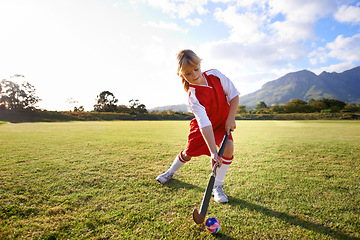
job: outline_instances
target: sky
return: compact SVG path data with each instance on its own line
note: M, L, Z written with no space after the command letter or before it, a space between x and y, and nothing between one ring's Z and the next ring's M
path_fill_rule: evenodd
M177 69L176 54L183 49L192 49L202 60L201 71L216 68L232 80L242 96L260 89L266 82L275 80L287 73L306 69L320 75L323 71L339 73L360 65L360 1L346 0L136 0L0 0L0 80L5 79L20 83L27 81L36 88L36 95L43 99L37 105L40 109L53 110L73 110L74 106L84 106L86 111L91 111L99 94L103 91L110 91L118 100L118 104L129 105L129 100L137 99L149 109L161 106L187 103L187 96L176 73ZM25 77L13 77L20 74Z

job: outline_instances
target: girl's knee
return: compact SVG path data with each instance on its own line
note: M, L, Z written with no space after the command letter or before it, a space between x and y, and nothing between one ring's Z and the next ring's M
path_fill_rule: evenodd
M186 161L190 161L192 157L191 156L186 154L184 150L182 153L181 153L184 160Z
M228 141L225 148L223 155L223 157L228 158L232 158L233 156L234 147L233 146L233 142L232 140L228 140Z

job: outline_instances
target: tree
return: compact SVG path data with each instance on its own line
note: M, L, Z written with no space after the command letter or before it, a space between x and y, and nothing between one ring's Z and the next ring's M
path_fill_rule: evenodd
M261 101L259 102L261 103L257 104L256 109L258 111L262 111L267 108L268 108L268 107L265 102Z
M289 101L284 104L284 109L286 113L293 113L297 112L297 108L295 104Z
M116 112L121 113L130 113L131 111L131 109L125 105L118 105L116 111Z
M147 113L147 110L145 105L140 103L138 99L134 100L135 99L131 99L129 102L130 105L131 113L136 115L140 113Z
M340 112L340 110L344 108L346 105L346 103L335 99L329 99L328 101L328 105L330 108L332 112Z
M94 106L94 111L103 112L115 112L117 108L116 104L118 101L119 100L115 98L114 94L108 91L102 91L97 97L97 102Z
M302 100L298 99L294 99L293 101L292 99L292 103L296 106L297 112L302 113L306 113L310 112L310 109L308 103Z
M237 113L246 113L247 109L246 111L246 106L244 105L239 105L237 108Z
M310 111L313 112L320 112L328 107L326 105L322 100L316 100L310 99L308 102L309 108L310 106Z
M331 112L338 112L343 109L346 105L346 103L335 99L329 99L323 98L322 100L318 100L310 102L309 103L309 104L312 109L312 110L320 112L320 111L325 110L331 110Z
M84 112L85 110L83 106L77 107L75 105L74 110L74 112Z
M352 103L348 103L344 108L343 110L346 112L356 112L360 110L360 105L357 106L356 104Z
M285 106L280 106L280 105L278 102L275 104L276 105L271 108L270 109L269 111L273 113L283 113L285 112L284 107Z
M1 95L0 98L0 105L2 109L17 110L23 110L27 109L29 110L33 110L37 107L35 105L41 100L36 94L36 90L34 86L27 82L25 82L20 85L14 82L3 79L0 83L0 91ZM16 75L12 77L25 77L20 75Z
M286 102L284 107L286 112L289 113L303 113L310 112L310 110L309 105L305 101L298 99L294 99L290 102Z

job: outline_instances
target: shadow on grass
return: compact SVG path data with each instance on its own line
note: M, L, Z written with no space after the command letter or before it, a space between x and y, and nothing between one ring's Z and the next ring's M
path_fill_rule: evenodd
M292 216L286 213L282 212L275 211L240 199L235 198L230 196L229 199L229 205L236 206L242 208L246 208L255 211L260 212L271 217L275 217L290 224L304 228L321 234L325 234L331 237L338 239L350 239L355 240L360 238L349 236L341 232L325 226L321 224L319 224L304 220L296 216Z
M173 189L181 189L179 188L194 189L201 190L203 189L195 185L184 182L175 178L171 178L167 183L165 183L166 186Z
M271 217L275 217L281 220L290 224L304 228L321 234L325 234L336 239L343 239L360 240L360 238L349 236L344 233L335 230L329 227L319 224L304 220L296 216L292 216L286 213L275 211L256 204L251 203L243 200L229 196L229 201L228 205L235 206L242 208L246 208L251 210L256 211ZM204 191L205 189L199 187L188 183L186 183L176 179L171 179L166 185L171 188L176 188L197 189L200 191ZM214 235L214 238L221 239L235 239L230 237L220 233L221 234Z

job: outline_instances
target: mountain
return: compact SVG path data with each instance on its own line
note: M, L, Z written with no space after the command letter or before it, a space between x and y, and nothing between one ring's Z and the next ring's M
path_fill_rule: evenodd
M350 103L360 103L360 66L340 73L332 72L322 72L319 76L310 71L304 70L287 74L279 79L268 82L262 86L260 90L254 92L240 97L240 105L244 105L253 109L261 101L265 102L269 106L270 106L276 103L283 104L294 99L300 99L306 101L313 99L318 100L323 98L334 99Z
M190 112L190 109L188 105L186 104L180 104L178 105L170 105L158 107L153 108L148 110L150 112L155 112L170 111L168 110L175 112L182 112L187 113L185 112Z

